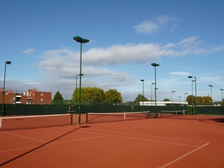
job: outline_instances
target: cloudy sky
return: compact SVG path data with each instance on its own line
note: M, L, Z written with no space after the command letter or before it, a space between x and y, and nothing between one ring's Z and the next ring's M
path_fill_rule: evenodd
M121 93L124 101L133 101L138 95L143 93L143 83L139 80L144 79L144 95L150 100L155 68L150 65L154 62L160 65L156 68L158 100L171 99L171 91L175 91L172 95L174 101L183 101L185 96L192 94L192 79L188 79L189 75L196 77L197 83L197 96L203 96L212 95L213 100L217 101L221 100L222 94L220 89L224 87L224 18L224 1L218 0L208 0L200 1L190 0L186 1L172 0L97 0L93 1L87 0L78 1L70 0L0 0L0 53L1 59L0 88L3 84L5 61L13 61L7 66L6 85L6 90L12 90L16 92L24 92L32 88L36 88L40 91L50 91L54 95L56 91L60 91L65 100L70 98L76 86L76 75L80 73L80 44L73 40L73 36L80 36L89 40L89 43L83 44L82 67L82 86L99 87L105 90L116 89ZM213 85L212 89L207 85Z

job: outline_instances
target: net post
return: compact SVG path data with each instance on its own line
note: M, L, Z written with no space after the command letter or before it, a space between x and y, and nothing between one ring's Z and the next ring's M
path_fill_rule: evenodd
M70 122L72 126L73 124L73 114L74 113L70 112Z
M88 113L86 113L86 124L88 124Z

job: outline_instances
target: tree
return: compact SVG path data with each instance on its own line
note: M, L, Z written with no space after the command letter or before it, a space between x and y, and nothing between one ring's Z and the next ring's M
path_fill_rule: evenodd
M103 89L95 87L94 86L91 90L91 96L90 103L93 104L104 104L105 102L105 94Z
M170 101L170 99L166 98L165 97L164 101Z
M119 92L115 89L109 89L109 90L105 92L105 103L108 104L117 104L122 102L122 100L121 93Z
M63 104L63 100L64 100L60 92L58 90L54 96L52 103L55 104Z
M143 96L144 95L139 94L138 95L135 99L134 102L137 104L139 104L140 101L148 101L148 99Z
M198 104L201 105L207 105L211 104L212 100L213 99L209 96L205 96L201 97L203 96L198 96Z
M209 96L200 96L196 97L193 95L189 95L186 100L190 106L191 104L192 106L192 102L194 106L196 100L197 100L197 104L200 105L208 105L212 103L212 98Z
M104 104L105 100L104 91L103 89L95 87L82 87L82 91L81 95L82 99L82 104ZM75 89L72 95L72 99L77 105L79 102L79 91L80 91L78 87L77 89Z
M188 95L186 99L186 101L187 101L189 105L194 105L195 103L196 97L193 95Z

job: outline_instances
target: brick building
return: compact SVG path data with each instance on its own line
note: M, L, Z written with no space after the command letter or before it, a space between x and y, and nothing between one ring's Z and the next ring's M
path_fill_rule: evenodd
M52 101L51 96L52 95L51 92L47 92L37 91L37 89L30 89L26 92L22 93L15 93L11 90L6 90L4 94L5 94L4 98L4 104L51 104ZM3 101L3 88L0 88L0 93L1 91L0 98L0 103L2 103Z

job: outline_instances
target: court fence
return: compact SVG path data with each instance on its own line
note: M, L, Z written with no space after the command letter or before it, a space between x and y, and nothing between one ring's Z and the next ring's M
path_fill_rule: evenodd
M189 106L157 106L155 109L155 106L138 106L118 105L82 105L81 108L81 113L95 112L99 113L112 112L121 112L142 111L159 112L162 110L167 110L171 111L180 110L184 110L184 113L187 114L194 115L194 111L196 115L224 115L224 106L213 106L199 107L198 106L196 110ZM5 104L5 110L4 108L5 114L6 116L19 115L35 115L54 114L65 114L69 112L67 111L77 111L77 106L75 105L31 105ZM2 109L2 104L0 104L0 108Z

